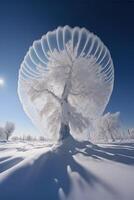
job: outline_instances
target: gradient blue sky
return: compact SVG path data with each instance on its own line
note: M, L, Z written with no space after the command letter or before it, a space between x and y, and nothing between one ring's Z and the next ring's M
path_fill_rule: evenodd
M130 127L134 127L134 1L111 1L79 0L75 1L71 0L62 1L50 0L22 1L8 0L10 1L2 0L0 2L0 77L4 77L6 85L0 89L0 123L8 120L16 123L17 129L20 133L24 132L36 132L36 130L28 118L23 111L17 95L17 85L18 71L21 63L29 47L35 39L39 39L44 34L48 31L55 29L58 25L63 26L67 24L71 26L77 26L84 27L97 34L108 47L112 56L115 68L115 84L112 96L106 111L114 112L119 111L121 112L121 119L125 126Z

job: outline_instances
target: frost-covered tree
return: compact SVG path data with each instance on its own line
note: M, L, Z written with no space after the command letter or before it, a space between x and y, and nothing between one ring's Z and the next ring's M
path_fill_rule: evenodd
M9 138L13 133L15 129L15 124L11 122L6 122L4 129L4 133L6 137L7 142Z
M71 131L72 134L89 132L90 128L91 120L97 116L100 116L103 112L109 100L113 87L113 81L114 77L112 60L108 50L100 40L99 38L85 29L80 29L77 27L73 29L67 26L65 26L47 34L40 40L33 43L25 57L20 69L18 89L19 96L25 111L32 120L45 135L48 140L49 138L62 140L69 136Z
M4 132L4 128L2 127L0 127L0 141L6 140L5 133Z
M130 128L132 129L128 129L128 139L134 139L134 128Z
M47 79L39 81L34 81L29 91L29 95L31 96L31 100L34 101L41 96L45 94L47 98L47 102L44 106L40 111L40 116L42 117L48 112L52 111L54 108L54 104L56 105L57 104L58 109L54 110L47 120L52 128L53 130L55 129L53 123L55 123L59 120L57 117L60 117L61 125L59 133L60 133L60 140L67 137L70 132L69 123L74 126L76 130L81 130L86 127L89 123L88 119L81 114L82 113L77 112L77 109L70 104L69 99L72 96L75 100L75 96L80 99L84 99L84 96L88 95L89 89L87 82L85 84L82 80L82 77L87 73L88 75L88 71L81 70L81 74L79 78L79 84L77 81L77 77L74 77L77 70L78 70L78 66L77 65L77 69L72 72L73 68L73 63L71 67L71 65L65 65L64 63L60 66L59 67L59 63L54 62L52 66L53 61L51 64L51 69L47 74L45 78ZM54 92L55 88L53 88L50 82L54 82L58 82L61 88L57 91L62 93L60 95L54 94L57 92ZM58 60L58 55L54 55L56 56ZM59 56L62 56L62 54L60 55L59 53ZM61 114L58 116L59 112ZM79 68L79 72L80 74L80 70ZM56 123L55 125L56 128Z
M10 139L13 141L19 141L21 139L17 136L14 136Z
M93 126L94 126L94 130L92 134L92 139L95 141L100 141L107 142L112 141L119 140L123 139L124 135L123 137L123 132L121 126L119 118L120 114L121 113L117 112L112 114L111 113L107 113L104 115L100 117L95 120Z
M39 142L40 141L44 142L45 140L44 136L40 136L39 138Z

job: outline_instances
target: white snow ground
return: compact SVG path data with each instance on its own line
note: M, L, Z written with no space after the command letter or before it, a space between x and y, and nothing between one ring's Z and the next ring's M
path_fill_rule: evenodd
M68 139L60 146L45 145L44 143L16 142L0 143L0 200L105 200L134 200L134 143L101 145L93 145L88 142L78 142Z

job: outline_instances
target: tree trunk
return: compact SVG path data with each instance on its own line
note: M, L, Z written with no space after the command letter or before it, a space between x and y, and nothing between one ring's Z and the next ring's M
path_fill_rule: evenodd
M8 134L6 137L6 138L8 142L9 137Z
M61 114L61 124L60 131L59 135L60 133L60 137L59 139L60 141L65 139L70 136L69 118L69 107L68 98L71 87L71 82L72 70L72 66L70 71L69 74L69 75L65 83L62 95L61 100L60 99L62 113Z
M61 125L59 135L60 133L60 139L58 140L63 140L67 138L70 134L69 121L69 112L68 105L69 107L67 98L65 99L61 102L61 107L62 111L61 116Z
M70 129L68 124L61 123L60 133L60 137L59 140L61 141L67 138L68 136L69 138L70 133Z

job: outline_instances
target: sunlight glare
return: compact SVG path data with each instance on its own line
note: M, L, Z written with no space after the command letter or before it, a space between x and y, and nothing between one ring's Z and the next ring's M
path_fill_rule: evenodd
M0 78L0 87L4 85L4 79L2 78Z

